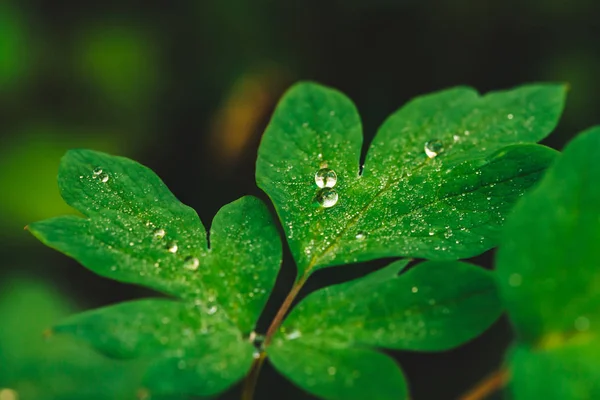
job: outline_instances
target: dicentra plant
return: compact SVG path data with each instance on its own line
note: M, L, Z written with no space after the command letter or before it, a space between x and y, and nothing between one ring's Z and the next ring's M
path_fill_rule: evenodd
M555 128L564 105L565 86L550 84L531 85L481 96L471 88L459 87L416 98L391 115L379 129L361 164L362 135L360 118L352 102L339 92L310 82L294 85L280 101L261 141L256 168L256 181L273 202L297 267L297 279L265 333L254 328L272 290L282 260L282 243L273 219L261 200L246 196L220 209L207 231L194 210L179 202L152 170L128 159L88 150L69 150L60 164L58 182L64 200L84 216L64 216L30 224L29 229L39 240L75 259L98 275L154 289L168 296L131 301L78 314L52 327L53 334L72 333L109 357L142 358L148 362L142 398L158 398L172 394L214 396L243 379L242 399L252 399L256 381L266 360L300 388L325 399L408 399L409 387L398 364L379 350L441 351L461 345L484 332L507 308L519 338L496 378L512 376L510 388L515 399L600 398L600 346L595 333L600 325L600 257L594 247L600 244L600 128L578 137L555 164L558 152L537 143ZM316 270L389 257L400 259L361 278L316 290L292 308L299 291ZM497 273L457 260L478 255L500 244ZM518 205L502 235L507 215L519 200L553 165L541 184ZM406 268L412 259L424 260Z

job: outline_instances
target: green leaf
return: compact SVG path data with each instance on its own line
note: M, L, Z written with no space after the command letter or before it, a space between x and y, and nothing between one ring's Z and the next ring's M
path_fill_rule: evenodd
M361 400L365 399L388 400L406 399L408 395L407 385L401 370L390 357L373 350L357 348L345 348L339 349L334 347L324 348L300 341L293 341L284 346L275 346L269 350L269 355L272 363L286 376L304 390L328 400Z
M499 317L501 308L493 277L490 272L469 264L458 262L423 262L400 276L396 273L406 265L406 261L399 261L357 280L325 288L311 294L294 308L277 333L267 351L275 366L300 386L319 395L324 395L326 389L312 388L313 377L304 371L315 363L313 353L323 353L323 366L328 359L339 373L335 381L327 380L327 385L339 385L341 389L346 381L352 381L351 369L356 367L352 362L342 369L344 357L337 355L348 351L351 360L353 352L366 347L383 347L393 349L428 351L446 350L457 346L479 335ZM381 368L364 366L361 373L368 373L364 369L375 368L374 373L385 374ZM371 389L379 385L378 380L368 384ZM399 392L394 396L381 398L402 398ZM366 398L359 395L350 398Z
M546 399L550 400L577 399L595 399L600 398L600 347L597 343L575 343L552 349L548 351L538 351L524 347L519 347L511 354L512 378L510 389L515 400L524 399Z
M508 211L519 196L533 184L556 155L552 150L531 144L545 137L555 126L563 107L565 89L559 85L534 85L480 96L470 88L454 88L415 99L395 113L382 125L369 150L362 174L359 167L362 140L360 119L352 102L339 92L313 83L302 83L294 86L282 98L264 135L259 151L256 176L258 185L269 195L283 224L292 253L302 274L319 268L382 257L405 256L447 260L474 256L496 245L498 232ZM336 191L338 199L334 206L326 208L318 205L326 190L332 201L331 189L320 189L315 183L315 173L324 166L337 173ZM424 150L425 143L437 139L431 146L439 154L429 159Z
M253 347L246 338L253 329L274 284L281 259L281 243L268 211L261 201L252 197L244 197L224 207L217 213L210 230L210 248L207 241L206 232L195 211L179 202L153 172L141 165L128 159L86 150L69 151L62 160L59 172L59 185L63 198L87 217L64 216L31 224L30 231L44 243L76 259L89 269L101 275L124 282L142 285L178 297L180 301L154 299L121 304L76 316L55 328L59 332L70 332L88 341L100 351L115 356L128 357L143 356L155 358L159 375L174 377L168 382L159 382L164 389L177 379L179 392L203 395L213 394L229 386L244 374L252 361ZM158 373L150 371L149 377Z
M96 349L114 358L156 357L145 377L145 386L153 393L187 393L208 395L220 392L245 375L253 360L254 346L240 334L239 329L218 315L218 310L204 312L193 302L187 303L163 299L147 299L122 303L79 314L67 319L53 329L58 333L69 333L87 341Z
M597 384L600 375L600 342L598 338L600 331L600 254L597 249L600 238L600 174L600 126L589 130L574 139L565 149L563 154L549 170L537 188L520 201L510 216L497 257L498 282L503 299L518 335L521 350L516 351L512 361L515 379L513 384L516 398L528 399L536 389L549 394L538 398L563 399L597 398L599 388ZM528 372L527 380L518 374Z
M600 239L600 167L600 126L580 135L566 147L563 154L549 171L538 187L521 201L515 208L506 227L502 243L497 256L498 278L503 297L521 339L530 344L540 343L547 335L576 333L589 326L593 331L600 329L600 313L598 307L600 300L600 252L596 249Z

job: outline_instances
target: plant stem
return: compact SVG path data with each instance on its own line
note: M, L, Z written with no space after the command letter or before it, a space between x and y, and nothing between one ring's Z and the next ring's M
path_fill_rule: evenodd
M261 352L258 358L254 360L250 370L244 381L242 392L241 400L253 400L253 398L259 374L263 363L266 358L266 353Z
M506 369L502 367L484 379L468 392L461 397L460 400L483 400L506 385L510 377L510 372Z
M292 304L307 280L309 274L307 271L294 285L284 300L267 331L263 345L266 346L270 343L273 336L283 321ZM259 374L263 364L267 357L265 352L261 351L259 357L255 358L251 367L250 371L246 377L243 386L241 400L253 400L255 390Z

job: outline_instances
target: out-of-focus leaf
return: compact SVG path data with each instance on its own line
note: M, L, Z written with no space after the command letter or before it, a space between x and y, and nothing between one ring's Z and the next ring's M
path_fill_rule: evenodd
M600 340L600 253L597 248L600 241L600 168L600 128L596 127L589 130L574 139L565 149L563 154L550 169L537 188L521 200L509 218L497 258L498 281L502 296L518 334L519 345L512 358L514 398L519 399L543 398L548 399L591 399L600 396Z

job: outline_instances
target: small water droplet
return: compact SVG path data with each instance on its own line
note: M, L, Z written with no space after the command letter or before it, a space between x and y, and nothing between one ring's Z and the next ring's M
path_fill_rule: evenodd
M316 183L319 188L331 188L335 186L337 182L337 176L335 172L331 169L327 168L322 168L317 171L314 178Z
M302 335L300 331L296 330L293 331L286 335L286 338L289 340L294 340L300 338Z
M512 120L514 117L514 115L512 114L508 114L507 117L507 119Z
M176 243L172 242L167 245L167 250L172 253L176 253L178 250L178 245Z
M207 313L210 315L212 315L216 313L218 309L217 306L214 305L212 306L207 309Z
M94 175L100 175L103 171L104 170L100 167L95 167L97 168L94 168L92 172L93 172Z
M108 182L109 178L109 175L105 173L100 173L102 174L98 175L101 182L104 183Z
M434 158L444 150L444 148L443 144L440 140L434 139L425 143L424 148L425 154L426 152L427 157L432 158Z
M417 288L419 287L414 286L414 288L413 286L411 290L412 292L413 293L417 293L419 289Z
M155 229L153 233L154 238L158 239L162 239L166 234L166 232L164 229L160 228L159 229Z
M339 197L337 193L334 189L330 188L322 188L317 194L317 200L320 205L325 208L329 208L334 206L337 202Z
M332 366L331 366L329 367L328 367L327 371L329 375L333 375L332 376L336 374L336 368Z
M509 285L513 287L517 287L521 285L522 283L522 277L521 275L517 273L514 273L509 276L509 280L508 281Z
M260 357L260 352L257 350L256 349L253 353L253 358L255 359L259 359Z
M182 370L186 368L187 364L185 360L179 360L177 366L178 368Z
M184 261L184 268L194 271L198 269L200 263L198 258L192 256L188 256Z
M335 115L335 111L333 110L332 109L329 113L330 116L334 116Z
M456 142L460 140L460 136L458 135L453 135L453 140Z
M430 231L428 232L429 236L432 236L436 233L434 231Z
M366 238L366 234L363 232L358 232L355 237L358 240L364 240Z
M584 316L579 316L579 317L575 319L574 325L576 330L580 331L580 332L588 330L590 326L590 322L588 318Z

